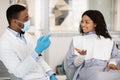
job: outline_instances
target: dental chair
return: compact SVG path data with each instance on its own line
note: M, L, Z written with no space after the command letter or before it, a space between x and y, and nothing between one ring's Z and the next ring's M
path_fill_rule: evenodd
M73 80L73 77L77 69L78 68L73 67L69 67L67 63L67 61L68 60L64 59L64 68L67 79L68 80Z
M4 80L2 79L6 80L10 80L10 73L9 75L8 71L2 62L1 60L0 63L0 80Z
M23 80L21 78L17 78L14 74L10 74L10 79L13 80Z

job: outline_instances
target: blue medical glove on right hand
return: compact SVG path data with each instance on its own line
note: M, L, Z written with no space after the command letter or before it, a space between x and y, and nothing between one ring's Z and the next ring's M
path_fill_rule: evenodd
M51 44L50 39L49 39L51 35L49 34L50 35L40 37L37 42L37 44L35 50L38 54L39 54L43 53L41 52L47 49L50 45Z
M58 80L54 74L50 76L50 80Z

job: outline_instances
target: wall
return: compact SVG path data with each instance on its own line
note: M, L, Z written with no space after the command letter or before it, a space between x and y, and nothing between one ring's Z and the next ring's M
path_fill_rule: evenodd
M68 50L72 37L70 36L52 36L51 39L51 45L49 49L48 58L47 57L48 60L47 61L49 64L53 69L54 71L56 67L56 66L62 63L63 60Z
M6 17L6 9L8 8L9 4L9 0L4 0L0 1L0 37L1 35L5 29L8 25Z
M94 0L89 0L89 9L93 9L101 11L101 13L102 13L104 17L109 30L113 30L113 11L114 13L113 6L114 2L111 0L98 0L100 1ZM106 10L107 10L107 11L106 12Z
M115 19L114 24L114 28L115 26L114 30L116 31L120 31L120 0L115 0L115 6L116 4L115 9L115 17L114 21Z

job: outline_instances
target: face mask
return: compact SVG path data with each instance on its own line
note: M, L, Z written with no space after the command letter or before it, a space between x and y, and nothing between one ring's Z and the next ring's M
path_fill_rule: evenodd
M21 30L24 32L28 31L30 27L31 23L29 19L28 22L27 20L24 24L24 26Z

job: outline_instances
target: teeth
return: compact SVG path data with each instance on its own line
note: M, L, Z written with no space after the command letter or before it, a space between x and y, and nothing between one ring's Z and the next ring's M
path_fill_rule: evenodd
M83 29L88 29L84 27Z

